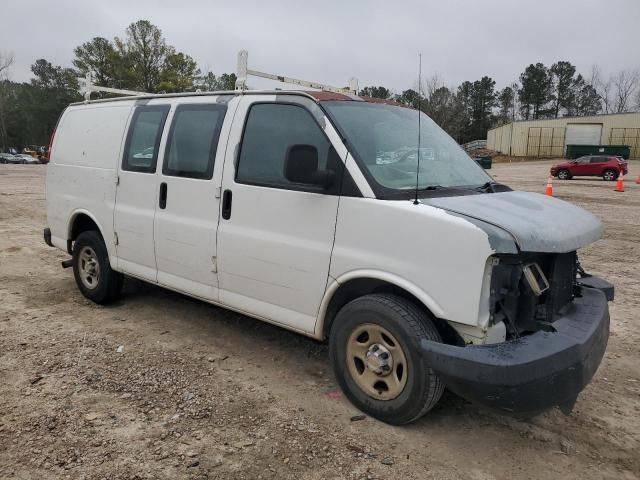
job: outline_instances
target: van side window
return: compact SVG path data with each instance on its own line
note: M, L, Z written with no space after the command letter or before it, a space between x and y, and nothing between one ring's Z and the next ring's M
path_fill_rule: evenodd
M165 150L163 169L163 175L177 176L201 179L212 179L216 151L219 137L227 106L214 104L192 104L190 105L181 105L176 108Z
M284 177L284 165L286 153L289 147L300 144L313 145L318 149L318 169L326 169L330 148L330 143L310 113L304 108L298 105L284 104L254 104L250 109L246 123L236 173L236 182L273 187L303 189L300 185L292 183Z
M137 107L132 118L127 137L122 165L123 170L147 173L155 173L159 147L163 129L170 106L166 105L160 106L143 106Z

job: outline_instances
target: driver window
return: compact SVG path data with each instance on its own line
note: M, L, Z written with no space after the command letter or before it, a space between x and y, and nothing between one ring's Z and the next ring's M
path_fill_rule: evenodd
M284 177L284 165L286 153L291 146L299 144L312 145L318 149L318 169L326 169L330 150L330 143L310 113L304 108L299 105L266 103L253 105L250 110L246 121L239 158L236 170L236 181L240 183L285 188L299 184L293 184Z

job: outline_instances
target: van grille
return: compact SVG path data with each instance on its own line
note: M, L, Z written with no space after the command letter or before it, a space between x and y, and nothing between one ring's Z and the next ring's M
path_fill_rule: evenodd
M573 299L577 291L577 257L576 252L557 254L524 252L518 255L501 255L499 264L493 269L490 301L491 311L496 321L505 320L510 335L516 336L550 328L552 323L563 314L563 310ZM523 274L523 266L529 263L536 263L542 270L549 284L549 289L537 297Z

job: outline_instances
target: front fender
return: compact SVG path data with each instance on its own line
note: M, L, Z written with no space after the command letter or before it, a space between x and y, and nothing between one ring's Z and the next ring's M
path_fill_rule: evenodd
M314 330L314 337L321 339L324 331L328 307L333 297L340 287L350 281L358 279L367 279L383 281L404 290L412 295L425 305L434 316L441 318L444 316L444 311L440 305L428 294L411 282L401 277L384 271L372 269L359 269L353 271L347 272L341 275L336 279L329 277L329 284L321 302Z

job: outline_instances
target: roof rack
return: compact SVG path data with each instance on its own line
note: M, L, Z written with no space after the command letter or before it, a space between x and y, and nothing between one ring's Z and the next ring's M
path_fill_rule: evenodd
M342 88L315 82L297 79L289 77L262 72L248 68L248 50L242 50L238 53L237 62L237 71L236 90L247 90L247 78L249 75L301 86L316 89L338 93L357 95L359 87L357 78L351 78L349 81L349 86Z
M271 74L254 70L248 69L248 51L242 49L238 54L236 90L242 91L247 90L247 86L246 82L249 75L268 79L309 88L337 93L357 95L359 89L357 78L350 78L348 87L336 87L321 83L297 79L280 75ZM83 94L85 102L91 101L91 92L101 92L110 93L127 96L148 96L153 94L143 92L99 86L94 84L91 73L87 72L86 77L77 77L80 93Z
M152 95L148 93L129 90L98 86L93 84L92 76L90 72L88 72L84 78L80 77L77 78L79 86L80 93L83 94L85 101L90 101L92 92L100 92L111 93L120 95L135 96L141 96Z

